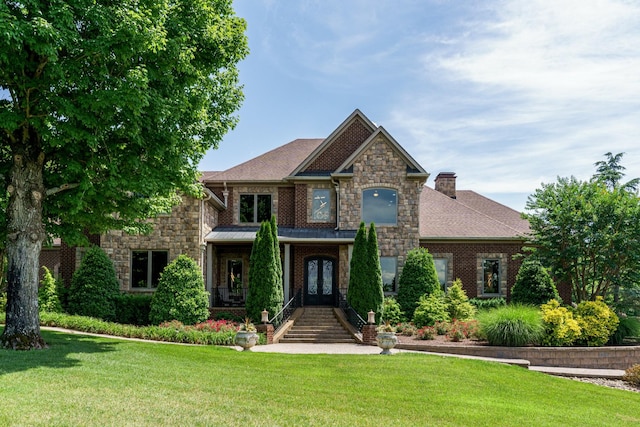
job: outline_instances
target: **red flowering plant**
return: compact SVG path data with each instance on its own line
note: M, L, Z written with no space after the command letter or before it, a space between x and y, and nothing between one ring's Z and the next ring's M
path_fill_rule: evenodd
M199 323L193 326L196 330L208 332L222 332L237 331L238 327L237 323L226 319L216 320L209 319L204 322Z
M478 338L479 334L479 326L477 320L460 321L455 319L451 323L448 331L446 334L447 338L451 341L458 342L468 338L474 339Z

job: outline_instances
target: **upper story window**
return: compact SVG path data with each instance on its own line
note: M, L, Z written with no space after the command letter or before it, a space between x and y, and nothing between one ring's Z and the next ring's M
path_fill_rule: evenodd
M319 221L330 221L331 194L329 189L314 189L312 197L312 220Z
M397 190L382 188L365 189L362 194L362 220L367 224L372 222L378 225L397 225Z
M271 194L242 194L240 197L240 213L239 222L242 223L261 223L259 222L270 220L271 216Z
M131 267L131 288L156 288L159 280L160 274L168 264L168 251L164 250L132 250Z

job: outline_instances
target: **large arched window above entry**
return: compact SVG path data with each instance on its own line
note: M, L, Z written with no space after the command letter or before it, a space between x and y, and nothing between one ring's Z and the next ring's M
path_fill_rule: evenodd
M397 191L394 189L380 188L365 189L362 194L362 220L367 224L372 222L377 225L397 225Z

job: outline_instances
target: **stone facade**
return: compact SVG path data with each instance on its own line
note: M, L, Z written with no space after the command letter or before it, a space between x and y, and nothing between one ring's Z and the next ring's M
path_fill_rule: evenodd
M120 230L112 231L100 237L100 245L113 262L122 291L132 291L131 276L132 250L164 250L168 252L168 259L169 263L179 255L184 254L194 259L204 269L205 264L204 249L204 237L213 227L217 220L215 210L202 200L183 195L181 204L173 208L170 215L162 215L154 220L154 230L148 235L132 235ZM138 288L134 291L149 291L149 289Z

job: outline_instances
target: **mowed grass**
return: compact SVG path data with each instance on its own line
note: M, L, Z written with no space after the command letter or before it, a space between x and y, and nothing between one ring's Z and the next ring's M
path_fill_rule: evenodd
M135 342L43 331L43 336L50 346L49 350L26 352L0 351L0 425L51 426L218 426L372 426L604 426L640 425L640 394L553 377L512 366L424 354L368 355L298 355L240 352L230 348Z

